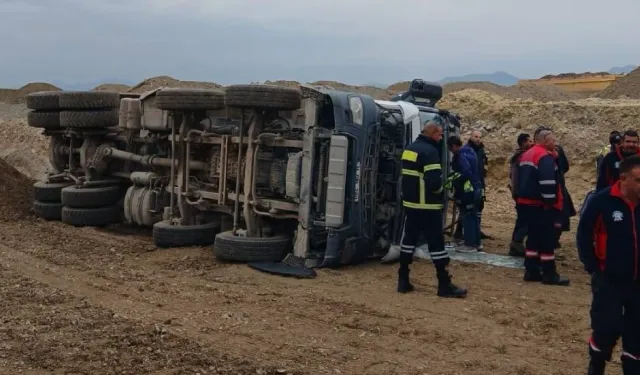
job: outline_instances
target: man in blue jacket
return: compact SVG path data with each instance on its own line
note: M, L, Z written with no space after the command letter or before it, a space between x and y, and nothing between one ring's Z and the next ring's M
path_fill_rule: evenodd
M622 366L624 375L640 374L640 200L640 156L632 156L622 160L619 166L620 180L610 187L605 188L592 196L586 203L582 210L577 233L577 243L580 259L587 272L591 274L592 304L590 310L592 334L589 340L589 348L590 360L588 374L601 375L605 374L605 363L611 360L612 351L619 337L622 336Z
M463 226L464 246L457 246L457 251L466 253L482 251L480 224L478 213L482 196L481 192L483 188L477 155L472 147L468 144L463 146L459 137L455 136L450 136L447 141L448 148L454 155L452 161L452 168L454 172L452 180L452 186L454 190L454 197L461 211Z

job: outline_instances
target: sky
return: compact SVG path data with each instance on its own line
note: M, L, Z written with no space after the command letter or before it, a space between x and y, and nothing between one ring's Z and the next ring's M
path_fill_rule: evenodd
M509 0L406 0L397 2L376 0L26 0L0 0L0 87L18 87L33 81L77 83L111 80L134 83L153 76L166 75L185 80L211 81L227 84L283 79L300 81L331 80L354 84L377 83L387 84L414 78L437 80L447 76L505 71L521 78L534 78L553 73L609 70L612 66L640 65L640 24L637 20L640 4L638 0L541 0L524 2Z

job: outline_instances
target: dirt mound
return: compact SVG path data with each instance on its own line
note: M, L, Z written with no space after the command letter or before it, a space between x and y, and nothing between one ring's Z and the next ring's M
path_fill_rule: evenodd
M572 78L587 77L604 76L611 75L611 73L607 72L585 72L581 73L562 73L554 75L552 74L546 75L540 78L541 79L565 78Z
M2 159L0 159L0 221L10 221L22 219L29 215L32 203L32 193L31 188L33 182Z
M122 84L116 84L106 83L98 86L92 89L91 91L99 91L120 92L126 92L130 90L131 88L130 86Z
M609 99L614 99L625 96L629 98L640 99L640 66L625 76L615 81L608 87L604 90L596 95L597 97Z
M607 138L610 131L636 127L640 112L640 100L608 100L591 98L572 101L548 102L543 103L528 99L512 99L476 89L468 89L446 95L440 103L440 107L451 109L462 115L464 132L472 128L482 129L485 134L487 150L491 153L494 160L505 160L514 148L517 135L521 132L531 132L539 125L551 125L556 132L560 142L564 145L569 158L576 164L590 163L594 160L595 152Z
M38 82L33 82L25 85L17 90L19 96L23 97L31 93L43 91L62 91L61 89L53 85L48 83Z
M136 93L141 93L153 90L160 87L183 88L213 89L221 89L223 86L210 82L186 81L178 80L169 76L159 76L150 78L144 80L127 90L127 92Z

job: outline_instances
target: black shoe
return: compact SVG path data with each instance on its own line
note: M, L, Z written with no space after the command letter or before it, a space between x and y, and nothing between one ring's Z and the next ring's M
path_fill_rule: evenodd
M523 279L526 282L541 282L543 279L542 274L539 272L529 271L525 271L525 273Z
M452 283L446 284L438 284L438 290L437 294L439 297L450 298L464 298L467 294L467 290L462 288L458 287Z
M567 278L560 275L556 273L548 275L543 275L542 278L542 283L547 285L568 286L570 285L570 280Z
M597 360L591 359L589 363L588 371L587 375L604 375L605 373L606 362ZM623 365L624 367L624 363L623 361Z
M521 242L511 241L508 255L516 257L524 257L525 253L524 244Z
M398 282L397 291L399 293L408 293L414 291L414 287L410 282L408 279L404 280L399 278Z

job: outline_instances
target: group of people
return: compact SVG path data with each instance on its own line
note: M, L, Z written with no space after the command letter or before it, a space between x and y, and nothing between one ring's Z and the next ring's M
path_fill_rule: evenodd
M618 339L622 338L622 368L625 375L640 375L640 139L636 131L628 130L622 134L612 131L608 151L600 159L597 166L598 180L595 191L589 194L582 205L577 233L577 244L580 260L591 277L592 303L590 314L592 331L588 344L590 357L588 375L604 375L607 362L611 360L612 351ZM406 293L415 290L409 279L409 269L419 237L424 234L438 279L438 297L465 297L468 291L455 285L447 269L450 259L445 247L443 227L444 191L450 187L454 192L454 198L461 211L464 242L461 251L482 251L479 213L484 202L486 158L478 154L481 135L476 131L465 146L457 135L446 139L447 148L454 154L451 177L443 185L440 159L443 133L442 124L429 120L419 136L402 154L402 195L405 216L398 274L397 292ZM577 214L565 183L565 175L569 169L569 163L551 128L542 125L531 135L522 133L518 137L518 148L510 160L510 187L516 208L517 217L509 253L525 257L524 281L552 285L569 286L571 281L557 272L555 254L562 231L569 231L569 219Z

